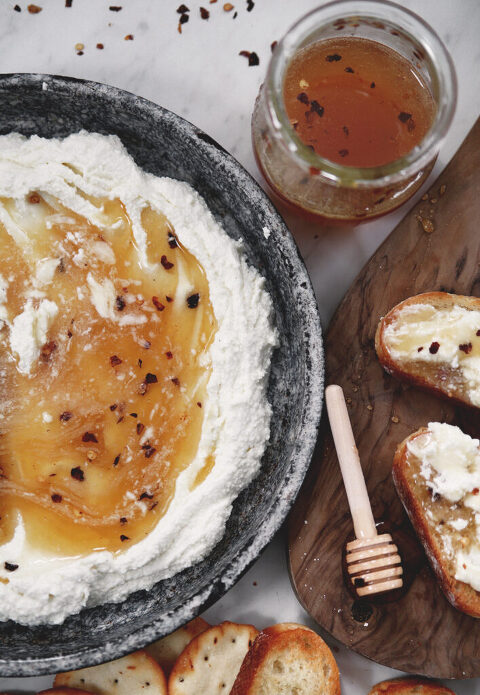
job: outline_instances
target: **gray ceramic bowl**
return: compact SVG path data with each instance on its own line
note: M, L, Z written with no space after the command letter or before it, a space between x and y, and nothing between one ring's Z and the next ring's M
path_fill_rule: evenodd
M275 307L275 320L281 343L274 355L268 395L274 411L270 443L263 459L261 473L236 500L224 537L205 560L148 590L134 593L123 602L91 608L67 619L61 626L26 627L10 622L0 624L0 676L29 676L78 668L117 658L168 634L222 596L240 578L282 524L305 476L316 439L323 394L323 356L320 324L310 280L291 235L270 201L244 169L222 148L206 134L174 114L154 104L113 87L68 78L39 75L0 75L0 135L13 131L47 137L62 137L81 129L118 135L138 164L147 171L187 181L197 189L229 235L243 241L249 262L264 275ZM265 226L272 232L267 240L262 230Z

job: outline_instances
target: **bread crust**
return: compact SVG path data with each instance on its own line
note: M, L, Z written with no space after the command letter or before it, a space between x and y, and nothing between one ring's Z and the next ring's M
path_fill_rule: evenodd
M267 628L259 634L245 657L232 689L229 695L258 695L258 685L264 673L264 677L268 677L265 673L267 659L276 654L280 655L284 652L289 652L297 657L300 652L305 667L304 672L309 669L318 669L319 662L329 667L329 675L321 695L340 695L340 681L338 668L335 660L329 648L319 635L312 630L302 625L294 623L283 623ZM317 691L312 689L312 693Z
M392 475L396 489L412 524L423 546L430 564L436 576L442 590L448 600L455 608L476 618L480 618L480 593L476 591L469 585L456 579L447 569L444 553L433 535L421 504L410 485L406 473L409 463L407 459L407 446L410 441L428 431L428 428L422 427L402 441L398 446L395 453L392 470Z
M453 691L439 683L434 681L416 677L405 677L383 681L373 686L367 695L456 695Z
M396 321L402 309L410 305L426 303L431 305L438 309L447 309L457 306L470 310L480 311L480 299L475 297L451 294L444 292L429 292L410 297L393 307L385 316L380 319L375 336L375 349L380 363L387 372L399 380L413 385L423 390L453 402L475 408L479 408L466 397L460 397L454 393L450 394L443 388L441 383L434 383L417 370L410 372L392 357L385 342L385 331L387 327Z

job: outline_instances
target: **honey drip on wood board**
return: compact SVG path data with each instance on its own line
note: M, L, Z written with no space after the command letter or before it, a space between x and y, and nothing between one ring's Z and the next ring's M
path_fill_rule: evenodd
M408 60L390 48L372 40L348 37L319 41L299 51L292 59L287 69L284 84L284 102L288 117L299 138L320 156L342 165L360 167L376 167L392 162L405 155L420 143L432 125L436 108L430 91L420 75Z
M147 235L147 255L153 271L141 267L130 220L121 201L89 199L102 213L105 226L100 229L54 200L35 193L24 201L0 200L12 219L21 227L28 226L30 241L26 246L17 246L0 223L0 275L9 280L6 304L11 322L25 308L25 294L41 258L59 259L52 281L30 300L35 308L41 300L42 291L59 309L48 330L48 338L29 375L20 373L9 342L9 325L0 323L0 545L11 538L20 512L29 544L56 555L69 556L105 549L120 552L145 537L165 513L174 494L176 479L195 457L202 430L204 400L211 367L205 356L217 329L207 279L199 262L180 244L168 219L150 207L142 211L142 225ZM90 277L101 284L108 280L114 288L113 318L102 318L93 304ZM204 480L215 463L212 451L193 486Z

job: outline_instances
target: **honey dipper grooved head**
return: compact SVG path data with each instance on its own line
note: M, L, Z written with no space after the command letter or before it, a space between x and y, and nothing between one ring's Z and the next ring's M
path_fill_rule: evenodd
M403 573L400 556L390 534L383 534L372 538L356 540L348 543L346 547L346 559L348 572L351 580L359 596L372 595L401 587L403 583L402 577Z

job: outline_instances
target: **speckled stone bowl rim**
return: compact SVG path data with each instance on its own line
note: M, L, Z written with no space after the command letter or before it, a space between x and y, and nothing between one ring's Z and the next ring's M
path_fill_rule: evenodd
M323 402L324 368L322 334L319 315L313 287L295 242L283 220L265 193L249 173L227 151L208 135L181 117L155 103L113 86L65 76L29 73L0 74L0 87L36 86L47 90L56 86L73 89L80 93L84 90L94 90L100 100L103 94L119 102L129 99L133 108L152 115L153 119L166 118L174 119L188 136L195 139L195 145L202 147L206 158L224 165L232 176L232 186L243 186L251 195L252 205L259 205L272 231L272 241L282 244L282 250L287 253L298 285L296 296L305 324L309 326L308 337L305 347L308 359L307 381L302 416L302 436L290 458L285 484L280 489L267 517L254 538L248 541L214 584L205 587L186 602L168 614L171 631L193 618L224 595L250 567L283 523L297 495L311 460L317 437ZM61 654L55 657L9 660L2 659L0 646L0 676L34 676L90 666L118 658L150 643L166 633L164 628L153 622L131 633L128 638L113 639L100 646L77 653ZM110 604L113 612L116 604Z

